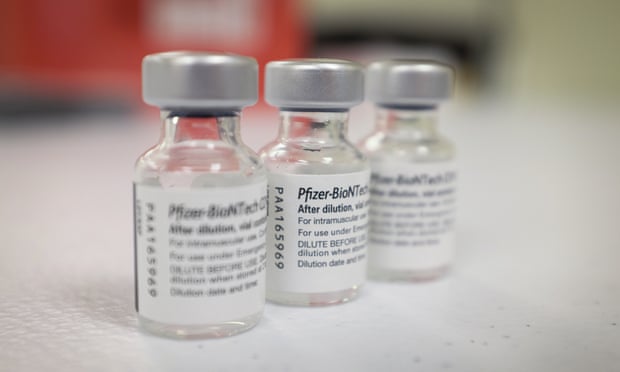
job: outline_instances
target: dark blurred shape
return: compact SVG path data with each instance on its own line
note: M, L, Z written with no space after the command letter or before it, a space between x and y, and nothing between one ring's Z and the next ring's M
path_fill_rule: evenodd
M14 126L19 127L35 125L46 123L44 119L49 117L58 118L69 118L74 116L95 115L122 115L130 113L132 108L128 100L122 98L117 95L106 95L102 93L64 94L55 94L49 90L42 90L36 87L28 87L24 84L2 84L0 90L0 127Z
M48 114L87 111L101 106L93 102L109 100L103 106L115 107L118 101L132 103L140 102L140 69L142 56L150 53L168 50L206 50L228 52L253 56L262 64L274 59L302 56L307 49L305 23L297 1L279 0L9 0L3 0L0 6L0 22L4 30L0 33L0 82L11 81L0 86L0 115L24 115L42 113ZM12 94L16 87L20 93Z
M432 59L459 67L459 79L465 78L467 85L474 89L490 80L491 69L489 65L494 63L493 59L499 42L504 39L512 21L509 10L510 2L503 1L496 4L489 1L479 0L448 1L444 0L430 1L396 1L364 2L354 5L352 1L342 1L335 6L327 5L326 1L318 0L326 9L315 14L312 24L315 31L314 55L319 56L327 55L354 59L364 62L370 62L378 59L401 58Z

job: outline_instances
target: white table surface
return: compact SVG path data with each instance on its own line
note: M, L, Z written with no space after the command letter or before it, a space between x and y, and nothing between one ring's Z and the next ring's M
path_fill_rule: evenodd
M133 307L131 179L134 159L158 138L158 125L139 125L140 118L83 118L59 127L50 124L26 131L0 131L0 371L437 371L620 371L620 118L620 110L596 110L587 107L518 109L508 105L450 108L443 117L444 129L458 145L460 176L457 240L458 254L453 272L442 280L420 284L368 282L360 298L350 304L321 308L296 308L267 304L261 324L249 332L223 340L179 341L150 336L138 329ZM246 142L256 149L275 133L275 126L245 122L243 132ZM372 125L366 107L354 113L350 136L357 140Z

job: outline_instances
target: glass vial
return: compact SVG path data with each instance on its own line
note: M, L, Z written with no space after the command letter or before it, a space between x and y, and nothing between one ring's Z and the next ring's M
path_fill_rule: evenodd
M280 108L280 124L278 137L259 152L267 170L269 183L269 215L267 233L267 298L271 301L287 305L316 306L341 303L353 299L364 282L366 273L366 248L370 167L363 155L346 137L349 109L363 100L363 72L360 66L351 62L339 60L309 59L270 62L266 67L265 98L267 102Z
M137 160L134 179L136 308L141 326L152 333L170 337L187 338L201 338L229 336L253 327L260 319L265 300L264 247L267 205L265 172L257 156L241 142L239 124L241 108L257 101L257 64L254 59L240 56L192 52L169 52L145 56L143 63L143 98L146 103L160 107L163 121L160 141Z
M417 281L432 279L443 275L449 269L453 255L456 173L454 163L454 148L451 142L440 135L437 130L437 105L451 96L453 84L453 70L449 67L435 62L407 60L391 60L372 63L367 69L367 98L377 104L377 122L375 131L361 142L360 147L369 159L372 171L369 240L369 276L376 279Z

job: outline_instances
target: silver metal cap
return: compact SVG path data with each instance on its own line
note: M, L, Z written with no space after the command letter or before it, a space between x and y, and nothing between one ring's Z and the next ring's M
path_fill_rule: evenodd
M266 65L265 88L265 100L270 104L277 107L307 109L346 109L363 102L363 70L360 65L346 60L326 59L291 59L271 62Z
M367 68L366 79L366 95L369 100L381 105L435 105L450 98L453 90L454 71L451 67L434 61L416 60L388 60L371 63Z
M258 96L258 66L255 59L248 57L229 54L220 54L204 52L169 52L147 55L142 62L142 86L143 98L146 103L166 109L236 109L256 103Z

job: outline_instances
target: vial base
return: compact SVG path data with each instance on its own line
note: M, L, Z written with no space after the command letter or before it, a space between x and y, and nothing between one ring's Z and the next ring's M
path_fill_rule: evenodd
M185 325L180 325L157 322L138 315L140 327L150 333L163 337L179 339L197 339L218 338L232 336L246 331L254 327L260 320L262 316L262 311L244 318L213 324Z
M450 270L450 265L445 265L427 269L403 270L398 270L382 268L377 268L369 267L369 272L368 273L370 279L382 281L399 281L422 282L435 280L445 276Z
M277 291L267 291L267 299L271 302L283 305L296 306L306 306L313 307L335 305L349 302L357 297L361 288L361 284L347 289L333 292L315 293L301 293Z

